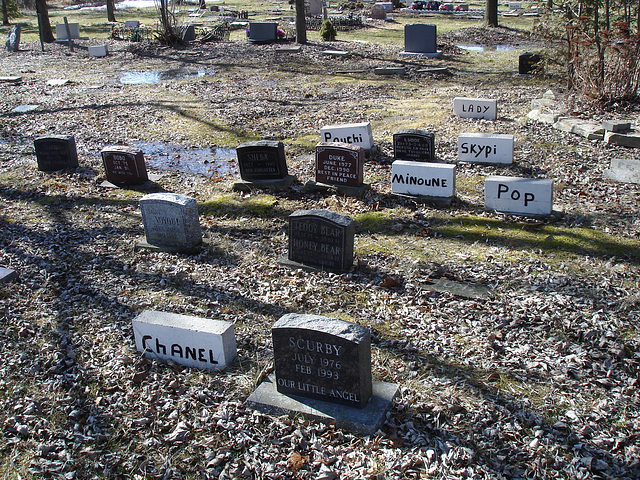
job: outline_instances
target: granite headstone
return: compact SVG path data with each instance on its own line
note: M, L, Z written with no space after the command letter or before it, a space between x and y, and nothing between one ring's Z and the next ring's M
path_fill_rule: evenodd
M126 146L114 145L105 147L101 152L102 158L107 180L117 185L141 185L149 180L143 153L140 149Z
M140 204L147 245L153 246L172 251L183 251L187 252L195 250L202 243L202 235L199 220L197 205L195 199L181 194L165 193L152 193L141 198Z
M399 160L403 160L427 162L435 161L435 137L434 133L424 131L417 129L401 129L393 134L394 159Z
M358 187L363 185L363 173L365 157L365 151L361 146L338 142L319 142L316 147L316 182L342 186L349 186Z
M34 139L34 146L39 170L46 172L78 167L78 159L75 138L72 136L56 135L38 137Z
M17 52L19 51L21 32L21 24L17 24L9 30L8 38L6 42L6 47L7 51L12 52Z
M236 149L241 178L246 181L254 181L283 179L287 177L288 173L283 143L278 141L263 140L242 143Z

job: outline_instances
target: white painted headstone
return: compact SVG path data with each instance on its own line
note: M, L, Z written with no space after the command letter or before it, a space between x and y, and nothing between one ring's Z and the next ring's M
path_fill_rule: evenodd
M359 123L332 125L322 127L320 131L322 142L339 142L358 145L363 147L368 152L373 146L373 137L370 122Z
M137 350L144 353L147 357L170 361L186 366L209 370L216 370L224 368L235 358L237 352L234 328L232 323L224 321L150 310L145 310L132 321L136 346Z
M455 97L453 100L453 108L454 114L462 118L481 118L491 120L497 120L497 100L493 99L472 98L462 97Z
M431 197L445 197L449 198L455 196L456 165L430 163L401 160L395 160L392 165L392 192L400 194L413 195Z
M462 133L458 135L458 160L462 162L484 163L497 164L509 164L513 163L514 142L514 136L510 134Z
M621 182L627 183L640 184L640 161L628 159L612 159L610 163L610 168L604 171L604 174L607 178Z
M154 193L143 196L140 201L140 205L147 243L156 246L188 250L193 249L201 243L202 239L197 207L195 199L181 194L165 193Z
M532 179L517 177L495 176L488 176L485 182L485 206L487 210L494 210L502 212L526 215L547 215L552 212L553 202L553 179Z
M59 40L64 40L68 39L67 34L66 27L64 23L62 24L56 24L56 38ZM80 39L79 28L79 23L68 23L69 30L71 39Z

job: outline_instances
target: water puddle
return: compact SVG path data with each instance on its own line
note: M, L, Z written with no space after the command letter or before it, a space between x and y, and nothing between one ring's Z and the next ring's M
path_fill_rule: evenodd
M195 77L201 77L214 74L214 71L200 70L172 69L173 70L160 71L156 70L142 71L126 71L121 73L119 81L122 84L133 85L154 84L164 80L181 79Z
M172 171L177 171L217 178L238 174L236 149L232 148L221 148L187 149L179 146L150 142L139 142L135 146L143 151L147 165L157 170Z
M455 45L459 48L464 50L477 52L498 51L509 51L514 50L518 48L511 45Z

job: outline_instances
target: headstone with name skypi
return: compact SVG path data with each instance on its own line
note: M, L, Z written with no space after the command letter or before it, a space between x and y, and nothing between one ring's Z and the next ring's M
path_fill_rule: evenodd
M34 146L39 170L47 172L78 167L78 160L76 144L74 136L55 135L38 137L34 139Z
M132 147L117 145L112 145L102 149L101 153L107 181L117 185L139 185L143 184L149 180L143 153L140 149Z
M197 205L195 199L181 194L165 193L152 193L141 198L140 204L146 239L146 243L137 244L137 247L163 250L173 252L194 252L202 242L202 235L199 220Z
M509 164L513 163L514 149L514 136L510 134L462 133L458 135L458 160L462 162L497 164Z
M435 161L435 134L417 129L401 129L393 134L394 159L399 160L404 160L424 162L431 162Z

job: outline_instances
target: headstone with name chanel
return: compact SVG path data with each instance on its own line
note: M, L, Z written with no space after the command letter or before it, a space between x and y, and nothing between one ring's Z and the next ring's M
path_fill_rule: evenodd
M139 185L149 181L143 152L139 148L117 145L112 145L102 149L101 154L106 175L107 181L117 185Z
M328 210L298 210L289 215L289 242L288 261L307 266L324 269L345 271L352 267L354 258L353 254L354 248L355 222L350 218Z
M450 202L455 195L456 165L433 163L425 163L402 160L395 160L392 165L392 193L397 194L415 196L438 199L448 199Z
M437 51L437 29L436 25L430 24L417 23L415 24L406 24L404 28L404 50L400 55L419 55L431 57L439 57L442 52Z
M342 124L323 126L320 131L321 142L339 142L357 145L363 147L366 151L370 151L373 147L373 137L370 122L361 122L363 123Z
M394 159L399 160L406 160L424 162L431 162L435 161L435 134L417 129L401 129L393 134Z
M512 164L514 153L514 136L510 134L461 133L458 137L458 161L465 162L495 164Z
M493 120L497 120L497 100L493 99L470 98L464 97L455 97L453 100L453 108L454 114L462 118L472 118Z
M78 167L78 159L75 138L72 136L56 135L38 137L34 139L34 146L39 170L46 172Z
M137 350L143 353L150 358L157 358L164 361L172 361L181 365L208 370L217 370L225 368L236 356L236 343L233 324L229 322L224 321L150 310L145 310L132 321L136 346Z
M640 184L640 161L629 159L612 159L610 163L610 168L605 170L604 173L605 177L617 181L627 183Z
M292 183L294 177L288 174L288 171L285 154L284 145L281 141L263 140L251 141L243 143L236 148L240 174L242 181L234 184L234 189L245 190L251 187L286 187Z
M17 24L9 30L8 38L6 42L6 47L7 51L12 52L18 52L20 43L21 31L21 24Z
M552 212L553 204L553 179L532 179L517 177L495 176L488 176L485 181L485 209L524 215L548 215Z
M342 186L360 187L363 183L363 169L365 158L364 148L356 145L338 142L319 142L316 147L316 182Z
M357 324L334 318L316 315L288 314L281 317L272 327L275 372L259 385L247 400L248 405L259 410L276 414L299 413L350 430L357 434L368 435L374 433L381 425L398 389L398 385L372 381L370 330Z
M265 43L274 42L277 37L277 28L278 24L275 22L249 22L249 41L252 43Z
M137 244L138 248L147 248L179 252L193 252L202 242L202 235L199 220L197 205L195 199L181 194L165 193L154 193L143 196L140 201L140 205L146 238L146 243Z

